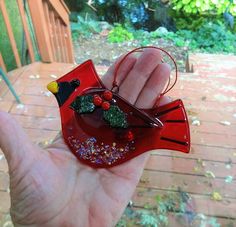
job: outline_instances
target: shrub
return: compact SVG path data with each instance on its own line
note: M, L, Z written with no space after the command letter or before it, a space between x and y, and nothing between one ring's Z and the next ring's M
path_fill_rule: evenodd
M204 14L208 14L210 13L220 15L227 11L229 11L232 15L236 15L236 5L235 1L231 0L171 0L171 4L173 5L174 10L182 12L186 14L200 14L200 15Z
M134 37L132 33L127 30L128 29L123 28L121 24L116 24L116 25L109 33L108 38L109 42L117 43L121 43L125 41L129 41L134 39Z
M77 21L79 22L71 22L71 26L72 34L73 39L75 39L79 37L79 35L85 36L86 37L90 37L92 34L99 33L103 30L102 29L99 21L94 20L89 17L86 18L86 19L81 16L77 16Z
M219 22L214 23L210 22L205 24L204 24L200 29L193 34L193 40L194 41L190 42L190 47L194 49L196 47L204 50L211 53L217 52L236 53L236 39L235 34L234 34L227 29L227 28L223 23ZM177 33L180 35L181 33L182 32Z
M151 44L161 38L167 40L171 41L176 46L182 47L187 46L191 50L200 50L204 52L215 53L236 53L236 39L235 34L228 30L226 25L220 21L213 22L205 22L197 31L185 30L183 29L176 32L176 33L167 31L165 28L160 28L155 31L151 32L140 30L133 30L132 34L122 27L121 26L115 27L109 35L109 42L121 42L129 40L128 36L134 39L139 41L139 45L143 46Z
M236 14L236 2L232 0L175 0L171 0L171 5L172 9L171 14L175 22L177 29L188 29L193 31L197 30L204 24L210 21L214 23L218 20L224 21L229 25L232 30L236 29L236 26L234 26L234 17Z

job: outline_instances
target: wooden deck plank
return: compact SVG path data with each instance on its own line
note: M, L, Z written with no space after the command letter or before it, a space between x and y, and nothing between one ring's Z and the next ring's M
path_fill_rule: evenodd
M221 192L222 197L225 198L236 199L236 189L235 191L236 183L234 179L232 183L226 183L224 179L214 178L208 178L204 176L190 175L183 173L184 174L171 172L171 167L169 172L145 170L143 173L142 178L139 184L141 187L157 189L168 190L172 188L177 186L182 188L186 192L194 194L203 195L211 195L213 190L217 190ZM168 166L168 164L164 163Z
M181 97L185 100L190 100L194 101L196 100L203 101L203 103L207 101L217 101L220 103L227 103L228 101L235 102L236 87L234 84L236 83L231 83L230 85L222 84L219 88L215 88L209 85L202 85L198 88L191 86L189 87L190 84L186 82L186 83L185 87L183 82L181 82L181 86L177 89L172 91L168 94L172 97L177 97L175 98ZM196 95L193 95L194 92L196 92Z
M190 213L181 213L168 212L168 214L161 214L168 219L168 224L165 226L174 227L193 227L206 226L213 227L210 223L214 222L213 221L223 227L234 227L235 219L219 217L209 216L204 214L198 214L194 212ZM143 207L133 206L132 207L127 209L129 209L129 211L138 211L143 210ZM141 227L139 226L141 225L132 223L132 227ZM146 208L145 211L147 211ZM209 225L206 224L209 223ZM159 225L162 226L164 225Z
M224 106L222 105L218 102L210 102L194 101L184 100L184 103L187 109L191 109L191 108L195 109L199 109L199 111L216 111L216 113L219 109L219 106L222 106L223 110L230 113L234 114L235 112L235 103L228 103L225 105Z
M194 207L194 212L216 217L229 217L235 220L236 219L236 215L235 211L236 207L236 201L231 199L231 200L226 201L225 203L217 201L213 201L210 197L198 195L190 194L190 196L194 202L195 206ZM167 190L150 189L141 187L138 187L133 197L133 200L134 206L143 207L147 204L154 205L156 200L155 197L158 195L165 195L168 193ZM172 193L176 193L177 192L169 191Z
M49 92L46 87L47 86L42 86L44 87L36 85L33 85L25 87L22 94L25 95L40 96L52 96L51 92L50 94ZM56 79L54 77L54 79L52 78L49 80L52 81ZM55 76L57 75L53 74L51 75Z
M201 125L199 126L195 125L191 125L191 130L197 133L199 133L204 132L202 133L222 134L235 136L236 134L236 124L231 124L233 123L229 122L230 125L224 125L224 122L227 120L225 119L224 121L220 122L201 122Z
M219 134L213 134L201 132L202 133L192 133L191 135L191 139L192 143L196 144L209 146L216 147L235 148L236 148L236 136Z
M12 106L13 106L13 102L11 101L4 101L0 100L0 111L2 111L9 112Z
M202 161L209 161L222 162L226 163L230 161L232 161L232 163L236 163L236 149L232 148L231 149L220 147L213 147L209 146L199 145L192 144L190 154L187 154L179 152L167 150L160 150L154 151L153 150L152 155L174 157L180 158L197 160Z
M42 96L33 96L25 95L21 95L21 99L24 104L27 105L45 106L50 107L57 107L58 105L56 99L52 97Z
M39 76L40 78L40 75L38 74L35 75L31 75L27 78L23 78L15 83L14 85L16 88L19 87L23 87L23 84L27 83L27 86L35 86L42 87L40 88L46 87L49 82L53 80L49 78L47 79L41 78L40 80L36 78L37 79L32 79L29 77L33 76L31 77Z
M15 115L30 116L40 117L45 118L55 118L59 119L59 112L58 107L50 107L34 105L28 105L20 106L17 104L13 104L11 109L11 113Z
M196 100L205 102L207 101L211 102L213 101L218 102L223 104L224 103L230 102L234 103L236 102L235 97L236 92L232 89L232 85L231 85L231 89L222 89L219 93L219 90L216 90L212 88L211 87L206 89L205 87L201 89L195 89L191 87L189 88L177 89L173 91L171 91L169 95L172 97L177 97L175 98L181 97L183 98L181 99L194 101ZM196 92L196 95L192 96L193 92Z
M205 176L209 171L213 173L214 173L215 178L223 178L223 179L230 175L233 176L236 172L236 164L232 163L231 162L229 167L228 168L227 162L201 161L200 163L198 159L189 159L177 157L172 157L152 155L150 159L148 161L145 168L148 170L158 171L165 172L169 172L185 174L192 175Z
M8 78L13 86L15 90L16 90L14 86L14 84L26 70L27 70L28 66L25 66L7 73ZM12 98L12 94L9 93L9 89L4 82L5 81L1 81L0 84L0 97L4 98L3 97L7 92ZM13 98L11 100L15 98L13 96ZM22 89L21 87L20 89Z
M39 72L46 72L44 71L49 72L56 72L64 74L70 71L75 67L77 66L75 64L61 63L52 63L50 64L40 64L39 69L38 67Z
M190 120L190 121L192 124L192 120L196 119L200 121L201 124L202 120L204 122L215 122L219 123L223 121L227 121L231 123L229 124L235 124L236 115L233 113L229 113L222 111L201 111L201 112L196 109L193 109L188 111L188 116Z
M34 129L39 129L55 131L59 131L61 128L61 126L59 118L50 118L31 116L17 115L13 115L15 119L16 119L19 121L23 128Z

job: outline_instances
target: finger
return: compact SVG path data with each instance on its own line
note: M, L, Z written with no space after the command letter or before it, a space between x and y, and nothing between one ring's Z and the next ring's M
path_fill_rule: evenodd
M173 101L173 99L171 97L167 96L162 96L159 102L158 106L162 106L167 104Z
M164 90L169 79L171 70L169 65L165 63L161 63L163 64L158 65L152 73L150 77L140 93L138 98L135 104L138 108L149 108L153 107L157 99L163 91Z
M135 56L131 54L132 55L127 56L127 57L122 63L119 68L117 72L117 75L116 82L119 86L124 79L129 73L135 64L137 59L136 58ZM116 61L108 70L106 74L102 77L103 84L109 89L111 89L113 84L115 72L117 66L123 58L125 56L121 56Z
M8 114L0 111L0 147L2 150L7 160L9 167L10 172L17 168L19 166L20 166L23 161L30 161L31 156L30 155L33 151L33 145L30 141L28 137L22 128L14 118Z
M125 78L120 87L119 92L120 95L131 103L134 104L145 84L148 79L157 66L161 63L162 55L161 56L161 51L154 49L145 49L141 55L137 60L134 66L126 78Z

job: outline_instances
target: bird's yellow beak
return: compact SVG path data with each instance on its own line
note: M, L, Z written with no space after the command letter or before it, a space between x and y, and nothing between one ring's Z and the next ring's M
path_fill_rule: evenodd
M47 89L54 94L58 93L59 89L59 86L57 82L56 81L52 81L54 82L50 82L47 86Z

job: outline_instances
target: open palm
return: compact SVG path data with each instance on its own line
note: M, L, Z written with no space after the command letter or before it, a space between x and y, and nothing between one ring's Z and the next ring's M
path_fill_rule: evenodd
M11 215L15 226L72 226L85 227L89 226L104 227L110 227L116 224L125 208L133 193L141 175L147 158L147 153L139 156L121 165L107 169L94 169L88 166L81 164L69 150L60 134L51 145L44 150L30 142L29 138L15 120L8 113L0 112L0 146L6 156L9 166L11 198ZM161 53L157 50L147 49L138 57L130 55L120 68L117 80L120 87L119 94L130 102L140 108L151 108L167 82L170 72L169 66L161 62ZM114 73L114 66L113 64L103 78L104 84L111 89ZM167 99L163 99L161 103L166 103Z

